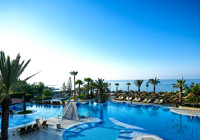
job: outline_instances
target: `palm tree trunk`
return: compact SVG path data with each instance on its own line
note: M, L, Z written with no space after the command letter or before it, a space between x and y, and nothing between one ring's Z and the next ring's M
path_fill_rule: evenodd
M154 86L154 94L155 92L155 84Z
M88 100L89 98L89 81L88 83Z
M74 76L74 103L75 101L76 95L75 82L75 74Z
M129 91L129 85L128 87L128 93Z
M179 104L181 107L182 103L182 87L180 87L180 94L179 92L180 104Z
M116 92L118 93L118 85L116 88Z
M80 83L79 85L79 97L80 95Z
M102 88L100 88L100 99L102 103L102 98L103 92Z
M23 92L23 99L24 97L23 102L23 109L25 113L26 110L26 98L25 94L27 93Z
M140 94L140 87L138 87L138 91Z
M9 106L12 105L12 102L9 96L7 96L2 102L1 104L2 108L2 113L1 128L1 139L3 140L7 140L8 138L8 133L9 119Z

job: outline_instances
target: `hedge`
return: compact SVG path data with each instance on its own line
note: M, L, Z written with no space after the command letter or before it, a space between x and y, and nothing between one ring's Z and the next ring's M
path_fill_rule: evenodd
M23 93L21 92L16 92L18 93L14 93L9 96L12 98L18 98L22 99L23 95ZM26 94L26 101L31 101L29 100L34 98L34 95L32 94Z

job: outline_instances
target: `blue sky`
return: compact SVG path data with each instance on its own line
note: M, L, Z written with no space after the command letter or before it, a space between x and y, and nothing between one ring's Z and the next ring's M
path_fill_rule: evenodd
M28 74L37 71L42 70L39 76L35 77L32 81L42 81L51 83L65 81L69 76L69 71L78 70L79 72L78 78L89 77L95 78L100 77L107 79L148 79L156 76L161 79L178 79L182 77L189 78L200 78L200 25L200 16L199 1L191 0L91 0L24 0L2 0L0 3L0 46L7 54L15 56L19 51L25 60L31 57L32 61L26 73Z

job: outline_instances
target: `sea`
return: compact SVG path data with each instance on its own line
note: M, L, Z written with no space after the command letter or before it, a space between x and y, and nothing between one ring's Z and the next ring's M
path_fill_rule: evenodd
M111 83L111 88L110 86L111 91L116 91L116 88L115 83L119 83L118 90L120 90L127 91L127 87L126 83L129 82L132 84L129 86L129 90L133 90L134 91L138 90L137 86L133 83L135 81L133 80L105 80L105 82ZM161 92L159 91L166 92L172 91L176 91L179 89L174 88L174 90L172 84L176 84L177 83L177 79L160 79L160 83L156 86L156 92ZM146 84L148 81L149 80L144 80L142 85L141 86L140 92L141 91L146 91L150 92L153 91L153 85L149 84L149 86L147 90ZM199 83L200 83L200 79L183 79L186 80L185 84L189 87L193 81L194 84Z

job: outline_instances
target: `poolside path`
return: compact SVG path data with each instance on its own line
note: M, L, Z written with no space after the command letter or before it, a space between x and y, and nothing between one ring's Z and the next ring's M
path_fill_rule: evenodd
M50 126L47 128L40 128L40 130L38 131L31 132L27 134L21 135L21 137L17 131L16 133L16 128L13 128L9 129L9 140L62 140L62 135L65 130L70 127L74 125L80 124L85 122L89 122L93 120L93 118L88 118L82 119L78 121L73 120L69 120L63 119L65 120L60 121L61 127L61 129L57 129L56 126L56 125L58 122L58 118L49 118L51 119L47 119L47 124ZM13 131L15 135L13 137ZM34 123L33 121L32 125Z

